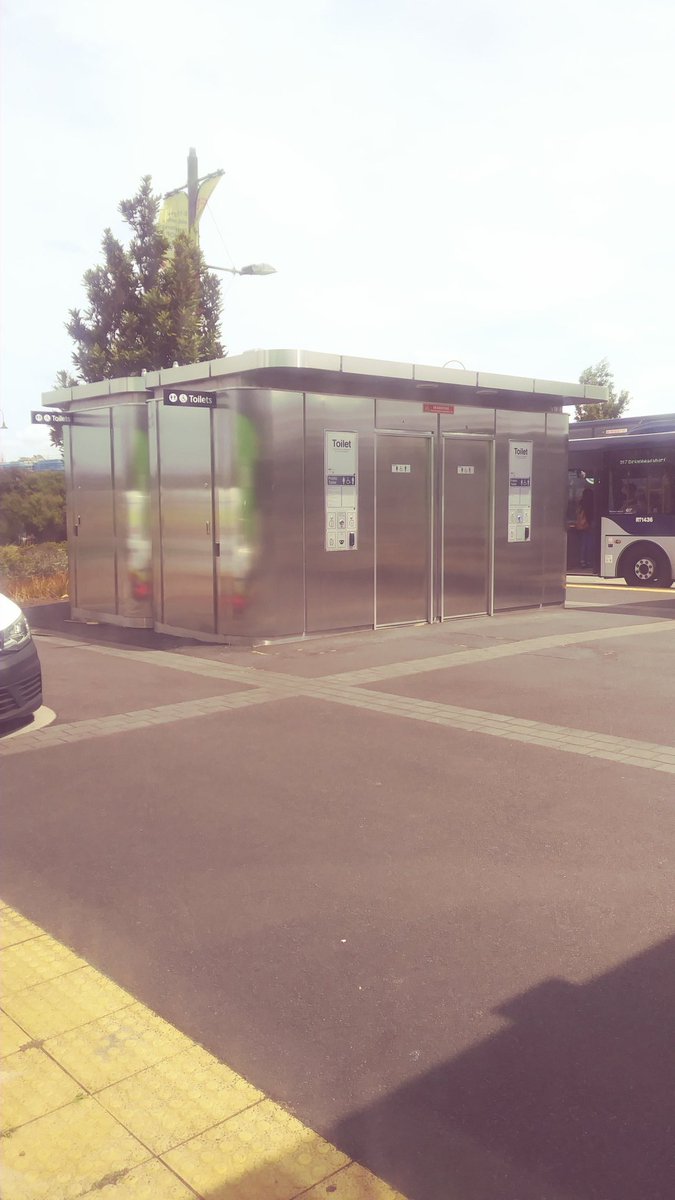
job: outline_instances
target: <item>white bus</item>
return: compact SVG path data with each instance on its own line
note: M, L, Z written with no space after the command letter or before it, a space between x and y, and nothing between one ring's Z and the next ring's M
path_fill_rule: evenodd
M622 577L631 585L670 587L675 573L675 415L667 415L572 423L570 427L568 470L568 571L585 570L607 578ZM583 550L587 566L581 568ZM590 524L590 532L579 527Z

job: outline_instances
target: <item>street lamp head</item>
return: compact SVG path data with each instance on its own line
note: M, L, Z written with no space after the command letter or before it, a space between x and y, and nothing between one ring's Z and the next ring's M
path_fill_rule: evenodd
M256 275L258 276L269 275L276 272L276 268L266 263L259 263L257 264L250 264L240 269L239 274L244 275Z
M232 267L226 267L207 264L207 269L221 271L236 275L262 276L276 273L276 268L266 263L250 264L240 269Z

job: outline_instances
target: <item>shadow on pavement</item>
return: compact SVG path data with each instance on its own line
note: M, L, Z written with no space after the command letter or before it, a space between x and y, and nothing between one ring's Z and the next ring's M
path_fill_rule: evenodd
M18 719L9 721L5 720L0 725L0 740L20 731L25 730L27 731L35 725L34 714L29 715Z
M652 599L647 597L643 600L618 604L596 605L576 602L566 605L566 610L578 613L586 612L596 614L600 612L615 615L639 617L644 621L652 618L675 619L675 590L672 597L661 597Z
M496 1010L509 1021L508 1027L456 1058L342 1122L331 1135L338 1146L415 1200L580 1200L671 1200L675 1193L675 941L674 937L582 986L552 978Z

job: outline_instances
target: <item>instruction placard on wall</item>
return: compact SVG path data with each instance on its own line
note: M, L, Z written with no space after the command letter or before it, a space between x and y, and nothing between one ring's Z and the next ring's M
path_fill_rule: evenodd
M330 551L341 551L357 548L358 534L358 436L355 432L325 430L324 470L325 498L325 550Z
M509 441L508 530L508 542L528 542L531 538L532 512L532 470L533 442Z

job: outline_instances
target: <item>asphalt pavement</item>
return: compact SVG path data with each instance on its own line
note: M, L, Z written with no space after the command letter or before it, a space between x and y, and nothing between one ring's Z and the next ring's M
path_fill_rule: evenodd
M52 724L0 743L3 899L351 1158L412 1200L668 1200L675 1194L675 888L675 594L571 578L567 607L242 649L125 635L46 616L38 642Z

